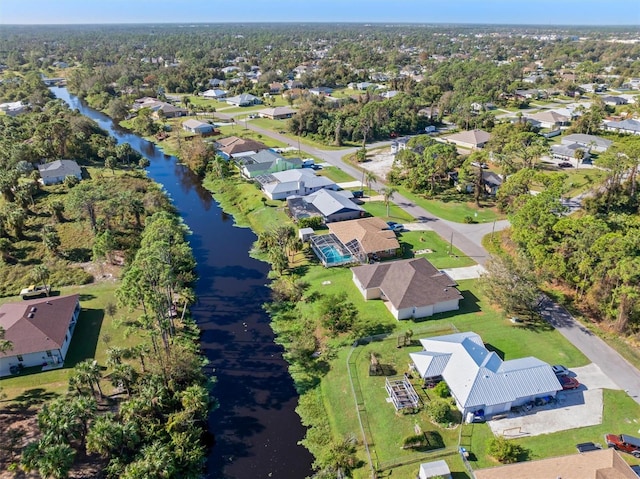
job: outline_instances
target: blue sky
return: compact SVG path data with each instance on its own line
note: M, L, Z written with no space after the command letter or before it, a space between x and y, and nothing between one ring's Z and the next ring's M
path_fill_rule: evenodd
M573 25L640 25L640 0L234 0L230 1L218 0L0 0L0 24L142 23L271 22L377 22L530 24Z

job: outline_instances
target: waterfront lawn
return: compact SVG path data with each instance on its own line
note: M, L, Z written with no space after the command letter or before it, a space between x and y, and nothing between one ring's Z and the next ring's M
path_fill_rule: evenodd
M460 281L459 288L464 296L459 311L444 313L419 321L392 321L393 328L389 328L389 321L381 322L384 317L378 316L379 327L370 326L371 331L388 331L393 334L387 339L356 347L351 363L356 365L357 375L354 381L360 409L366 415L365 429L375 447L375 453L380 463L402 462L411 460L411 454L399 448L399 441L411 434L416 420L425 432L434 426L422 416L423 412L413 415L396 415L393 406L385 401L384 378L367 376L371 351L379 354L381 364L385 366L385 374L407 372L408 352L421 349L415 342L421 337L437 334L448 334L455 331L473 331L480 334L486 344L506 360L529 356L535 356L551 364L562 363L575 368L589 363L587 358L570 344L555 330L542 322L514 326L501 313L483 300L476 280ZM352 394L346 360L350 346L345 346L332 361L330 370L321 382L321 392L334 437L339 438L353 434L361 436L356 414L356 401ZM472 440L473 452L478 456L486 454L479 444L485 444L489 438L482 431L482 426L476 426ZM435 429L442 437L446 446L456 449L459 430ZM414 344L410 347L397 349L397 334L412 329ZM325 279L333 281L331 285L319 286L316 281L324 278L308 278L314 289L337 287L336 291L348 289L346 283L338 282L328 274ZM362 303L355 303L367 318L372 318L366 311L380 301L368 301L364 310ZM432 393L418 389L423 398L428 401ZM488 457L479 458L479 464L487 465L491 463ZM366 467L362 467L356 477L366 477ZM534 450L541 458L548 454ZM570 449L576 445L572 441Z
M129 313L120 310L112 317L104 314L105 306L110 303L115 304L116 300L114 294L117 287L116 282L108 281L84 286L65 287L60 289L60 295L79 293L82 309L63 368L49 371L42 372L39 368L29 368L23 373L17 376L0 379L0 385L9 402L28 394L30 390L40 390L48 396L62 394L67 391L70 369L80 362L86 359L95 358L99 364L104 365L107 357L105 352L112 344L122 348L131 346L139 342L139 338L134 336L126 337L124 328L117 326L117 318L125 318ZM2 298L2 303L21 300L18 296L11 298ZM103 380L103 388L107 394L110 390L110 386Z

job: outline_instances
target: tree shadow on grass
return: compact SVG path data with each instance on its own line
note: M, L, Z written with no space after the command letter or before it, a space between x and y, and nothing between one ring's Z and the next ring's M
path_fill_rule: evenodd
M95 357L99 335L104 317L104 311L96 309L83 309L81 313L72 338L68 353L65 359L65 367L72 368L82 361L86 359Z
M31 407L40 405L53 399L58 396L58 394L44 389L45 388L34 388L26 390L12 400L12 404L8 405L7 408L9 410L23 412L31 408Z

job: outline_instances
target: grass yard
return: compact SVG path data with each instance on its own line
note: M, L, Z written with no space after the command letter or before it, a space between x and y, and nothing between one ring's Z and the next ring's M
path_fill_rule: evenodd
M439 434L453 455L444 457L458 473L462 474L463 469L455 452L458 442L459 429L440 428L431 424L423 411L410 415L396 414L392 405L387 403L383 377L369 376L368 371L370 354L375 351L386 374L401 374L407 371L408 352L420 350L416 342L420 337L450 333L456 331L473 331L481 335L486 345L506 360L529 356L535 356L551 364L562 363L572 368L588 364L588 360L555 330L544 323L524 323L514 326L504 316L481 299L477 280L460 281L460 289L464 297L459 311L444 313L419 321L388 321L389 313L381 314L378 301L368 301L365 308L359 293L350 284L350 275L333 268L325 274L309 274L304 278L309 281L313 291L332 292L347 291L366 321L376 321L379 326L370 325L372 331L390 332L388 339L379 340L356 348L351 359L354 366L359 410L364 412L365 431L374 447L375 457L382 467L394 467L393 477L414 478L418 463L401 467L402 475L396 476L395 465L416 460L415 454L399 448L403 438L413 433L414 424L418 423L423 431L432 431ZM346 361L350 345L339 350L328 374L322 379L321 392L334 437L342 437L351 434L361 437L356 414L356 401L352 395ZM492 463L483 450L489 435L488 426L474 425L471 450L478 456L478 465L488 466ZM409 329L414 332L412 346L398 349L396 335ZM418 387L417 391L424 401L428 401L433 393ZM357 471L356 477L367 477L368 471L366 466ZM542 457L549 455L545 448L535 453ZM630 414L630 403L621 405ZM322 281L331 281L331 284L322 286ZM567 448L571 449L576 445L573 441ZM536 439L530 437L534 448Z
M387 221L394 221L404 223L413 222L414 218L398 206L393 204L389 204L389 215L387 215L387 208L383 201L371 201L365 200L361 206L370 214L381 218Z
M450 253L450 245L436 233L432 231L405 231L399 234L399 240L405 252L405 257L424 257L438 269L462 267L471 266L477 263L474 260L464 255L461 251L454 247ZM416 251L423 251L431 249L431 253L425 253L415 254Z
M336 183L341 183L355 181L355 179L346 173L342 170L334 166L328 166L316 171L317 174L328 178Z
M110 317L104 314L105 305L116 302L114 294L118 284L112 282L102 282L89 285L59 288L60 295L79 293L82 310L65 361L63 368L51 371L41 372L39 367L26 369L24 373L18 376L0 379L0 386L7 397L6 401L12 401L23 396L33 395L32 391L41 390L49 395L54 394L61 394L66 392L70 369L83 360L95 357L99 364L104 365L106 358L106 350L112 345L123 347L131 346L140 341L135 337L125 337L124 329L116 326L116 319L125 317L128 313L124 311L118 311L114 317ZM2 298L2 303L13 301L22 301L18 296L11 298ZM108 394L109 388L104 382L104 389Z

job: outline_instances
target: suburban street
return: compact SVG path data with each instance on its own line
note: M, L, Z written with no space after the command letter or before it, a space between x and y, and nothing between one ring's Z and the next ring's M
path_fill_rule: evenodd
M605 375L640 404L640 372L611 347L572 317L568 311L546 297L541 307L541 315L591 361L599 367ZM489 254L480 243L485 235L502 230L509 226L508 220L473 224L461 224L440 219L418 206L402 195L395 193L392 202L414 217L416 221L424 224L458 249L481 265L485 264L489 258ZM342 158L357 151L357 147L337 150L323 150L303 144L304 152L340 169L356 179L362 178L362 171L344 162ZM246 128L284 143L298 149L298 141L284 135L253 125L248 120ZM572 212L580 208L580 197L565 201ZM390 145L389 141L369 144L370 149ZM372 184L374 190L381 188L381 183ZM232 115L216 114L231 119Z

